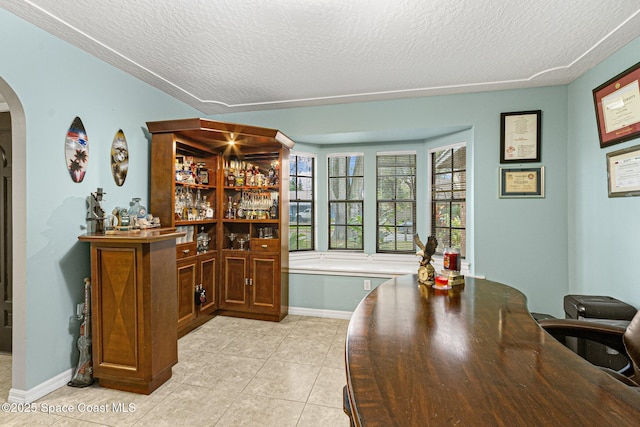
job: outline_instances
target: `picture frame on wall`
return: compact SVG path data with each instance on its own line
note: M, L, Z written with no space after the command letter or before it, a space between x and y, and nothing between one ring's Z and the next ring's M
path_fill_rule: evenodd
M545 184L544 173L544 165L537 167L511 168L500 168L499 175L499 198L544 198L544 188Z
M541 158L541 118L542 114L541 110L533 110L531 111L511 112L501 113L500 144L500 163L515 163L540 162Z
M595 109L600 148L604 148L608 146L640 137L640 62L592 90Z
M640 145L635 146L611 152L606 154L607 162L608 197L640 196Z

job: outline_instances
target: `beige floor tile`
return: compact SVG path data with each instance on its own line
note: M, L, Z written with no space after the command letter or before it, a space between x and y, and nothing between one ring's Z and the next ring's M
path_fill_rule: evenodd
M251 394L302 402L306 402L318 375L319 368L301 364L273 361L266 362L260 370L243 391L243 394Z
M85 421L70 418L66 417L59 417L59 419L54 425L54 427L93 427L108 426L105 424L89 423Z
M237 395L228 391L215 390L182 384L158 405L140 419L136 426L152 426L156 427L169 426L193 425L212 426L217 422L232 404Z
M280 321L280 323L293 323L297 322L302 319L303 319L303 316L299 315L296 315L288 314L285 318Z
M341 318L338 328L338 333L343 335L346 336L349 324L349 320L342 320Z
M60 418L58 415L50 415L39 411L38 408L31 410L32 406L30 406L29 412L24 412L24 405L18 408L17 404L14 405L0 411L0 425L3 426L50 426L55 424Z
M216 427L252 427L256 426L265 427L281 427L296 426L304 407L304 403L271 398L259 396L243 396L231 405L231 406L216 425Z
M0 353L0 401L7 402L8 398L11 387L12 375L12 355L8 354Z
M254 320L227 316L217 316L212 319L200 327L199 329L204 329L211 330L240 332L243 330L248 329L255 325L260 323L261 321Z
M213 425L232 426L295 426L299 419L300 426L332 426L348 425L348 419L336 406L341 405L342 388L344 384L344 341L348 322L343 320L290 315L280 322L269 322L222 316L218 316L179 340L178 349L178 364L174 366L172 378L149 396L103 388L96 384L83 389L64 386L35 402L39 405L71 405L76 409L73 413L49 415L42 413L20 414L0 413L0 425L111 426L148 425ZM11 356L0 354L0 394L1 400L7 401L11 379ZM115 412L119 405L129 408L130 403L136 412ZM80 412L78 404L85 408L109 408L103 412L85 410Z
M324 361L323 366L340 369L345 370L345 344L339 340L334 340L330 347L326 357Z
M302 316L302 320L301 318L300 321L312 323L323 323L327 324L338 325L342 324L345 320L339 319L326 317L306 316Z
M340 409L315 405L311 404L306 404L297 426L298 427L349 427L350 424L348 416Z
M96 384L86 388L75 388L65 386L36 401L40 406L46 405L51 408L65 405L74 407L74 411L64 414L65 417L93 423L116 426L128 426L132 425L153 408L162 402L180 383L172 379L156 390L150 395L132 393L104 388Z
M178 353L180 356L184 351L193 350L204 351L212 353L217 353L222 348L242 333L242 330L219 329L209 329L202 328L195 330L179 339L178 344Z
M261 333L257 333L251 330L247 330L235 338L220 350L221 353L226 354L249 357L260 359L268 359L270 356L278 347L283 340L285 336L271 335L266 335Z
M288 336L292 338L301 338L321 340L328 340L332 341L335 337L338 328L338 324L334 322L329 322L326 320L336 320L334 319L326 319L310 320L306 318L300 320L291 331Z
M333 407L340 409L343 407L343 400L342 389L346 383L346 374L344 370L332 368L322 367L320 371L308 399L308 403L324 406Z
M224 390L236 393L241 392L252 379L264 364L265 360L251 358L234 356L220 353L216 355L215 359L203 362L201 371L194 375L189 376L183 379L182 383L191 385L219 390Z
M302 338L287 336L281 343L272 355L270 359L274 360L318 366L322 366L323 363L331 346L331 341Z
M196 375L202 372L206 361L217 358L219 354L214 354L197 350L189 349L184 349L178 352L178 363L172 367L173 376L184 376Z
M334 337L334 342L337 341L342 343L343 345L346 341L347 336L347 332L346 328L344 328L338 327L335 338Z
M298 320L288 320L287 321L288 317L279 322L271 322L265 321L252 326L246 330L252 332L250 333L265 335L274 335L282 337L286 336L294 329L298 322Z

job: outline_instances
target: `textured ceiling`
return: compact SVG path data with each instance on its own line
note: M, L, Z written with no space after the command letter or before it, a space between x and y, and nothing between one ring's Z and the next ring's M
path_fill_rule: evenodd
M535 0L268 0L111 0L107 1L69 0L0 0L1 7L164 91L207 114L399 98L569 83L640 34L640 2L636 0Z

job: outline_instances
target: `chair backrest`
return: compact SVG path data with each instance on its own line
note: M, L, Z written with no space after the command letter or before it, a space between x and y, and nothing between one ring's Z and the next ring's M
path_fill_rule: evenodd
M640 311L638 311L629 324L623 336L623 341L628 354L634 366L635 376L636 382L640 377Z

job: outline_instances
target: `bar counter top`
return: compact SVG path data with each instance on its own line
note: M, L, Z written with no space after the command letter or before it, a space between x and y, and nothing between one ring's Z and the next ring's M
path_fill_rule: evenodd
M125 231L118 231L107 233L103 233L99 234L95 233L88 233L77 237L81 241L95 242L124 241L131 243L148 243L152 242L179 238L185 235L185 232L177 232L175 228L151 228L149 229L140 229Z
M442 291L420 285L415 274L388 280L374 290L361 302L352 315L346 341L347 392L354 426L425 426L429 425L486 426L571 426L638 425L640 418L640 392L622 384L572 352L545 332L530 315L524 295L514 288L488 280L467 278L464 288Z

